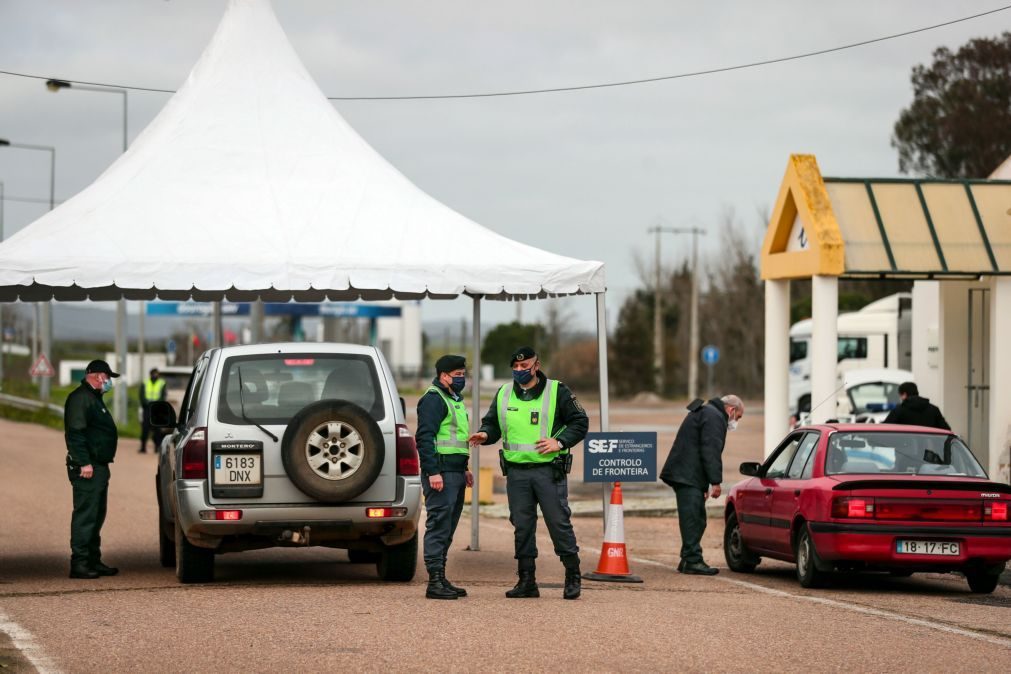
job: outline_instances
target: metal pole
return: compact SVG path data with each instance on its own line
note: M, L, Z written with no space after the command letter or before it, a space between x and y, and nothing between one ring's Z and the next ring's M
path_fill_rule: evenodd
M263 324L264 306L262 300L256 300L251 303L250 311L251 327L251 336L253 344L258 344L263 342Z
M472 406L474 423L478 424L481 417L480 385L481 379L481 357L480 352L481 340L480 317L480 306L481 296L473 296L473 323L472 327L473 357L471 381L472 385ZM471 467L473 475L473 486L471 492L471 537L470 550L479 551L479 514L480 506L479 502L480 484L480 444L471 449Z
M129 370L127 362L127 347L126 332L127 310L125 299L120 298L116 304L115 334L116 370L123 375L124 379L119 385L115 387L113 396L114 408L113 412L115 421L120 425L126 422L128 395L130 384Z
M54 361L52 350L52 339L53 335L52 324L52 306L51 301L46 301L41 308L41 352L49 361L51 365ZM54 210L55 200L55 147L46 148L50 153L50 183L49 206L50 211ZM52 377L43 376L40 382L40 398L44 403L48 403L50 399Z
M600 431L605 432L609 431L608 378L608 353L605 296L604 292L597 292L596 297L598 356L599 380L599 397ZM602 500L603 524L606 532L606 516L608 509L608 489L606 483L602 483Z
M662 396L664 383L663 369L664 363L663 355L662 312L661 269L661 230L658 226L655 230L656 235L655 248L654 321L654 377L656 393Z
M694 400L697 396L699 345L698 291L698 234L700 230L692 228L692 261L690 338L689 351L688 396L689 400Z
M212 347L219 347L223 346L223 329L221 303L219 300L212 303L213 310L212 317Z

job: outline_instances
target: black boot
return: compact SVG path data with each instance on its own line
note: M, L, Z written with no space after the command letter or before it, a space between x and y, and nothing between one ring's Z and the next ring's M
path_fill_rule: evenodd
M459 597L467 597L467 590L463 588L453 585L448 579L443 576L443 585L447 588L455 593Z
M533 560L524 558L518 561L518 573L519 579L515 587L505 593L507 598L536 598L540 596L535 576L535 566Z
M91 568L100 576L113 576L118 574L119 570L117 567L110 567L100 561L92 563Z
M444 569L431 569L429 572L429 580L426 592L426 598L431 599L449 599L454 600L458 598L457 593L449 588L445 584Z
M563 599L576 599L580 597L581 591L581 576L578 556L562 557L562 561L565 567L565 579L563 593Z
M95 579L99 577L99 574L95 571L85 562L72 562L71 565L69 575L70 578L85 579Z

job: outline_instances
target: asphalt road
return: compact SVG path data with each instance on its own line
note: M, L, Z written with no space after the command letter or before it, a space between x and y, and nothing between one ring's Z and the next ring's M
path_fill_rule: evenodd
M65 477L62 433L0 420L0 671L312 672L335 671L621 671L644 670L715 671L1008 671L1011 660L1011 589L1003 587L986 599L969 594L965 581L953 576L862 576L843 580L830 590L802 591L786 564L764 562L754 575L731 574L723 565L720 522L712 519L705 543L709 561L723 569L716 578L685 577L673 571L679 541L673 519L626 518L625 529L634 571L645 579L642 585L584 583L583 597L575 602L561 600L562 569L542 528L539 576L543 588L540 600L506 600L502 593L515 582L510 527L505 519L481 521L481 551L466 551L471 523L464 517L449 562L449 577L471 593L458 601L426 601L421 573L412 584L379 583L372 566L350 564L344 552L325 549L267 550L218 557L218 583L185 587L158 565L153 457L135 453L135 441L124 441L112 472L110 507L103 545L106 561L122 568L119 576L91 581L67 579L70 488ZM599 519L579 518L575 522L586 571L597 565L602 533ZM756 448L736 447L742 459Z

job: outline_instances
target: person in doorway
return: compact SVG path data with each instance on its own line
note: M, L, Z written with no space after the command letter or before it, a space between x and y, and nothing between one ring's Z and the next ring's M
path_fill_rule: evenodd
M102 395L112 389L114 379L120 377L104 360L93 360L87 366L81 385L70 394L65 403L64 420L67 451L66 465L73 492L73 509L70 540L71 554L70 578L88 579L116 575L119 570L102 562L100 533L106 516L108 489L110 477L109 465L115 459L118 437L116 425L102 399Z
M727 395L720 398L715 398L705 403L699 398L688 406L689 412L679 429L660 475L661 479L675 491L679 524L682 541L678 571L685 574L716 575L719 570L709 566L703 559L701 541L707 522L705 501L710 495L714 500L721 495L722 471L722 456L727 432L735 430L744 413L743 401L735 395Z
M154 453L157 454L161 441L164 436L158 429L152 427L150 420L150 403L157 401L162 401L166 399L166 382L161 378L158 368L152 368L147 379L141 383L139 390L139 403L142 415L141 420L142 424L139 453L146 453L147 437L152 436L154 444Z
M468 438L472 444L491 444L501 439L500 463L507 478L507 492L511 522L514 527L514 547L519 579L515 587L505 593L508 598L540 597L535 575L537 507L540 507L557 555L565 568L564 599L577 599L581 592L580 560L568 502L567 475L571 466L570 449L583 440L590 424L585 411L568 388L559 381L550 379L541 370L541 364L533 348L527 346L516 349L511 358L513 382L500 387L482 421L481 430Z
M466 362L464 356L444 355L435 362L436 377L417 405L418 423L415 439L420 458L427 515L423 549L424 562L429 575L426 597L430 599L454 599L467 596L466 590L452 584L445 575L448 552L463 509L465 488L473 486L473 477L469 469L469 417L461 393L466 383Z
M921 426L949 430L950 427L938 407L930 403L929 399L920 396L917 385L913 382L903 382L898 388L900 404L888 414L883 423Z

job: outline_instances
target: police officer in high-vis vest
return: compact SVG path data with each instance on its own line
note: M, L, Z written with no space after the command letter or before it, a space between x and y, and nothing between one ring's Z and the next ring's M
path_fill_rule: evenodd
M427 515L423 554L425 565L429 575L426 597L432 599L454 599L467 596L466 590L456 586L446 579L445 570L448 552L463 509L465 488L473 485L473 474L468 470L469 454L469 418L464 400L460 394L466 383L466 363L464 357L455 355L444 355L436 361L436 377L418 404L418 421L416 443L420 458Z
M537 506L540 507L557 555L565 567L564 599L575 599L580 596L581 581L577 543L570 519L571 513L568 503L567 474L571 464L570 449L583 440L589 424L585 411L568 388L559 381L550 379L540 371L540 363L532 347L520 347L511 356L513 381L499 390L482 422L480 430L469 438L472 443L489 444L502 440L501 465L507 480L507 491L511 522L514 527L514 541L519 580L515 587L505 594L510 598L539 597L535 575Z
M153 428L150 422L149 406L151 402L166 400L166 381L160 378L160 374L157 368L152 368L148 378L140 384L139 400L142 416L141 420L142 424L139 453L146 453L147 438L151 435L155 445L156 454L163 436L158 429Z

